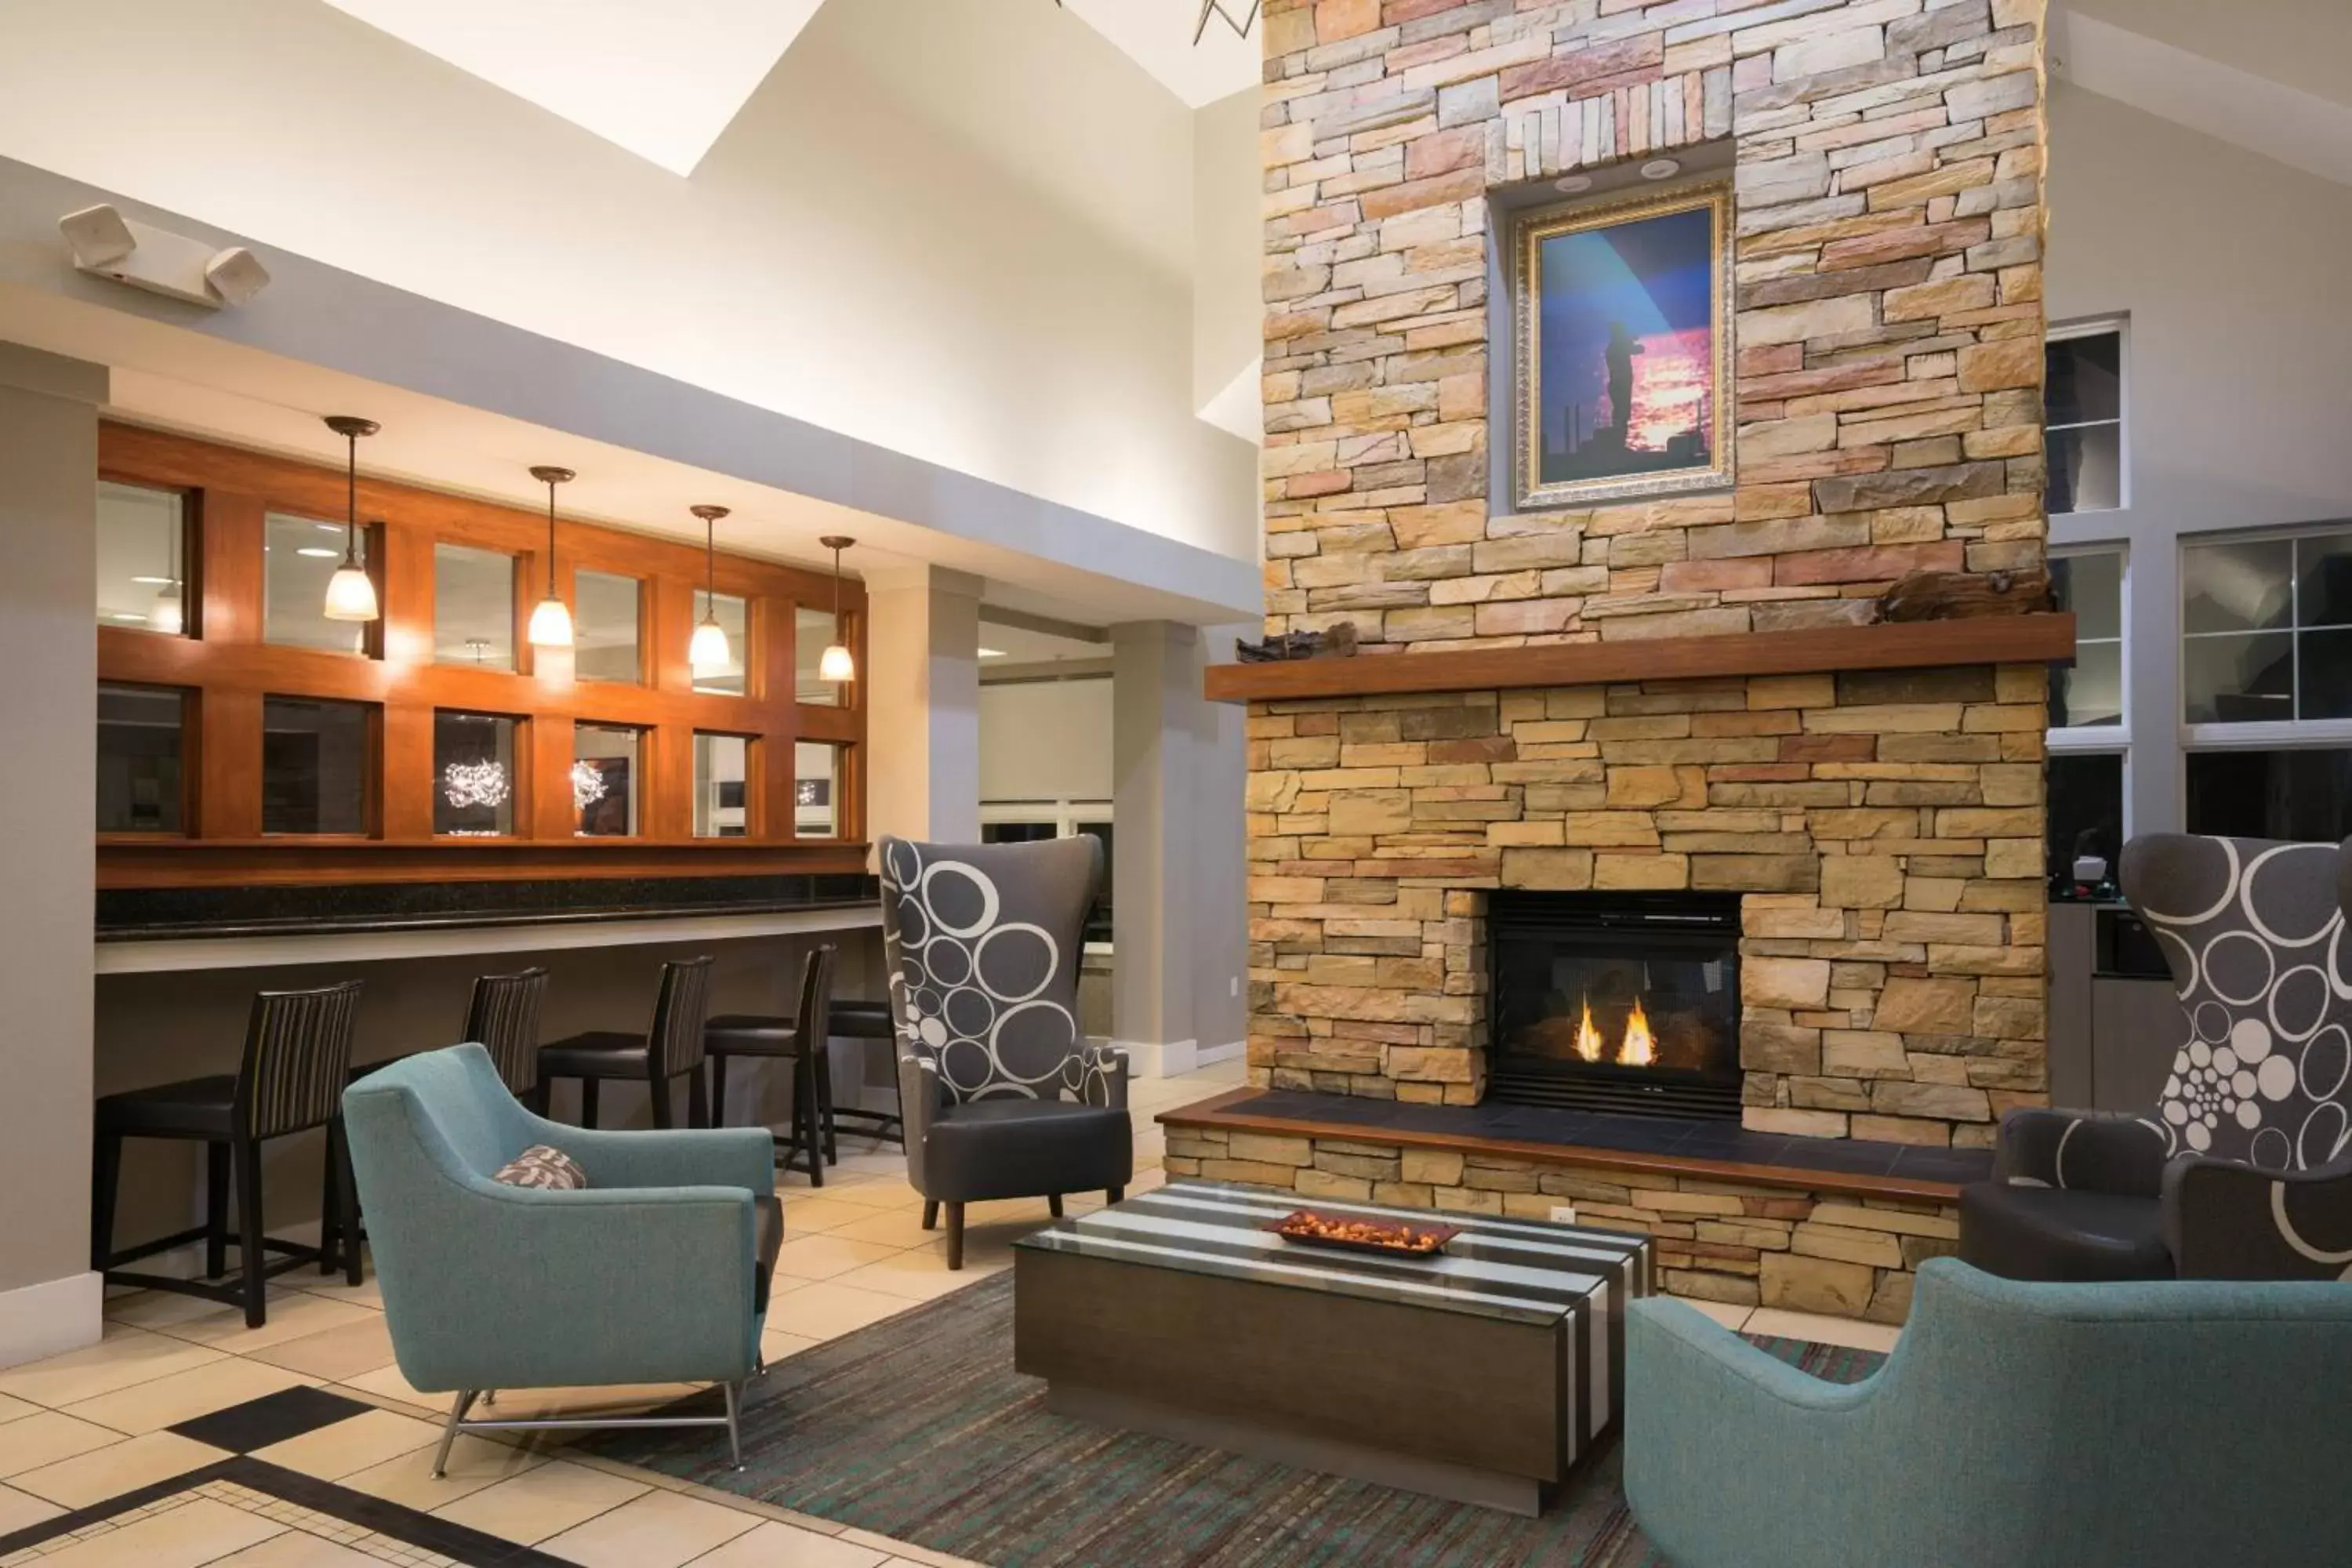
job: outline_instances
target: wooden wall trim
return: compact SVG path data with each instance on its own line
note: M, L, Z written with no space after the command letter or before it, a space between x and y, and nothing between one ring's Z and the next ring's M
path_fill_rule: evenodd
M742 697L694 691L685 652L707 561L700 547L558 518L555 578L569 604L575 567L614 572L640 580L642 685L577 680L570 650L530 648L521 629L547 579L545 515L365 476L357 489L383 616L368 628L369 656L274 646L263 641L263 520L274 511L338 521L345 511L342 471L110 421L100 426L99 478L188 497L191 636L174 637L115 626L97 627L100 681L174 688L188 695L183 749L185 837L109 835L98 844L100 886L119 887L524 877L730 874L863 869L865 702L854 684L840 706L800 705L794 692L796 605L831 610L836 588L829 574L719 552L716 590L745 599L752 651ZM262 707L270 695L365 702L376 708L369 838L265 838L261 832ZM432 834L433 712L439 709L505 715L520 721L513 837L451 840ZM504 552L517 561L516 671L434 663L434 543L444 541ZM568 781L574 722L617 724L645 730L638 835L626 839L576 838ZM690 753L698 730L750 740L746 838L693 838ZM844 746L835 792L839 837L803 841L793 837L793 747L802 740ZM864 668L866 594L861 583L839 585L845 634Z

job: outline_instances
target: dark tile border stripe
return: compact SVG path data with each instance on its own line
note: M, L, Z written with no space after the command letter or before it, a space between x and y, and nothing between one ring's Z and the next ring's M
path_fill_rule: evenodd
M236 1456L0 1537L0 1558L216 1481L227 1481L449 1558L470 1568L575 1568L560 1558L436 1517L245 1456Z

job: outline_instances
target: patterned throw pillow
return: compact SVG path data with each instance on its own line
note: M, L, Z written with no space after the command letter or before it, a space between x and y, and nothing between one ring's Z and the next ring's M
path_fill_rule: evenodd
M543 1144L528 1148L495 1173L494 1181L521 1187L550 1190L583 1190L590 1184L583 1167L561 1151Z

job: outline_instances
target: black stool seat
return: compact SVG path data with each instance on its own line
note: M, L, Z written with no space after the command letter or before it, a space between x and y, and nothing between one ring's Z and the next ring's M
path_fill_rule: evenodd
M96 1103L96 1128L101 1133L159 1137L179 1137L227 1140L232 1134L236 1078L224 1073L101 1097Z
M712 1055L748 1055L790 1057L799 1054L799 1032L793 1018L751 1015L719 1015L708 1019L705 1029L706 1049Z
M539 1059L541 1077L645 1079L649 1072L648 1048L644 1036L614 1031L592 1031L574 1035L541 1047Z
M871 1038L892 1038L896 1033L889 1003L886 1001L872 1001L861 999L841 999L833 1001L829 1011L828 1028L833 1035L846 1037Z

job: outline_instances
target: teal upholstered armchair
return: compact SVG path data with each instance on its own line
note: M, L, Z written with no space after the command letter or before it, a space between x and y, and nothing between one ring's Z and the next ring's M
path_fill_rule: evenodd
M1624 1490L1643 1530L1675 1568L2209 1568L2220 1564L2314 1568L2352 1562L2352 1426L2343 1409L2352 1381L2352 1286L2326 1282L2161 1281L2087 1285L2018 1282L1941 1258L1922 1267L1911 1321L1889 1363L1865 1382L1842 1387L1819 1381L1759 1351L1683 1303L1654 1299L1631 1305L1626 1384Z
M726 1416L646 1418L662 1425L726 1425L734 1442L740 1384L761 1368L759 1342L782 1215L772 1194L773 1144L762 1128L639 1132L584 1130L542 1120L513 1100L481 1045L467 1044L404 1058L350 1086L343 1098L352 1156L398 1366L418 1390L457 1393L436 1473L457 1431L616 1424L604 1421L467 1421L477 1396L499 1389L677 1382L716 1382L726 1389ZM590 1178L586 1190L544 1190L499 1184L492 1175L524 1149L542 1142L571 1155Z

